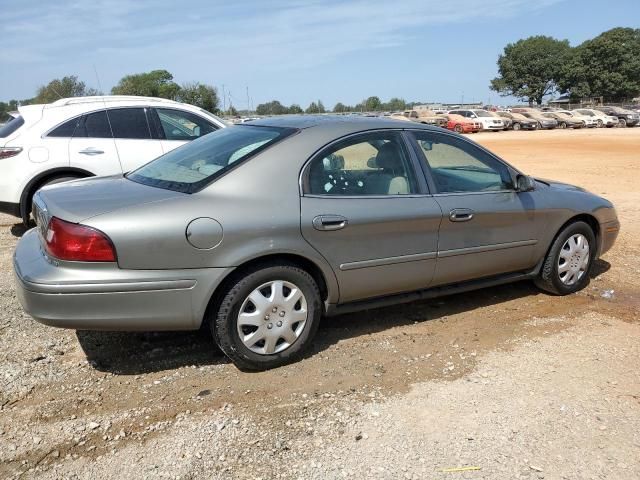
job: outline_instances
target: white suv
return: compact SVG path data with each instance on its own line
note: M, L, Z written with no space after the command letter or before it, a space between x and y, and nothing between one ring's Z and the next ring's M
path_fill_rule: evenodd
M22 218L28 224L33 194L44 185L90 176L120 174L130 171L189 141L226 126L221 119L197 107L165 99L129 96L94 96L62 99L51 104L19 107L19 115L0 128L0 211Z
M451 114L457 114L474 120L481 123L483 130L501 131L505 129L505 124L503 119L494 116L482 109L466 109L462 110L452 110L448 112Z

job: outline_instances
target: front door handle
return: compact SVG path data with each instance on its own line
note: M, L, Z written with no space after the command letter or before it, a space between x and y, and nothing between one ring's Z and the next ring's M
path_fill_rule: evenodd
M104 151L90 147L88 148L87 148L78 152L79 153L85 155L91 155L89 156L104 154Z
M332 231L339 230L347 226L348 222L347 218L340 215L319 215L314 218L312 222L313 226L316 230L325 231Z
M449 220L453 222L463 222L472 220L474 216L474 211L470 209L464 208L460 208L458 209L454 209L450 211Z

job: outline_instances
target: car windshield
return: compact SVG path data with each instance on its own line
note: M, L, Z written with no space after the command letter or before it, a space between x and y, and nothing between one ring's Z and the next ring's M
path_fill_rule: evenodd
M492 115L488 112L481 110L475 110L477 111L472 111L479 117L492 117Z
M22 116L18 116L13 118L0 128L0 138L6 138L13 133L19 129L25 123Z
M147 185L187 193L196 192L233 167L296 131L296 129L242 125L238 125L216 131L193 141L186 145L170 152L126 175L130 180Z

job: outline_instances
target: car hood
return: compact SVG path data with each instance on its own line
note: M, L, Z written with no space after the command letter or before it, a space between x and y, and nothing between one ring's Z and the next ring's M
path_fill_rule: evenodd
M557 190L570 191L574 191L587 192L587 190L577 186L552 180L545 179L535 178L536 181L542 183L546 185L550 188Z
M115 176L103 177L94 177L47 186L40 190L37 195L36 204L39 208L46 208L48 215L57 217L70 222L78 223L92 217L131 206L161 201L186 195L182 193L148 186L131 181L120 174Z

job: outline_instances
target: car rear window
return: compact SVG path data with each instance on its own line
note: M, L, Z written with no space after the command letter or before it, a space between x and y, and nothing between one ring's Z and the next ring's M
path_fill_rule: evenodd
M25 122L22 116L18 116L13 118L7 123L0 128L0 138L5 138L7 137L19 129Z
M244 161L262 151L293 133L297 129L260 126L239 125L216 131L193 141L156 159L127 175L130 180L147 185L187 193L193 193L203 188L215 179Z

